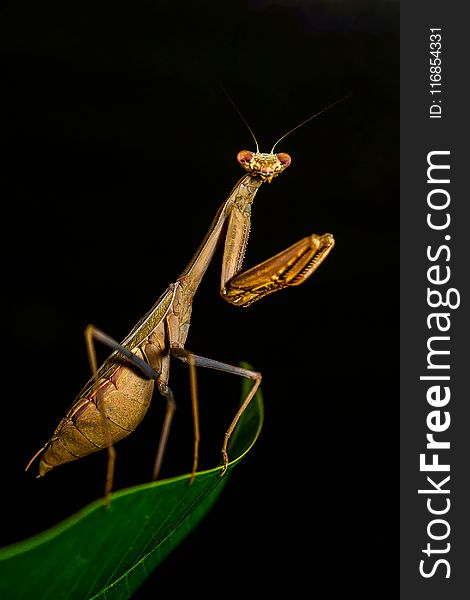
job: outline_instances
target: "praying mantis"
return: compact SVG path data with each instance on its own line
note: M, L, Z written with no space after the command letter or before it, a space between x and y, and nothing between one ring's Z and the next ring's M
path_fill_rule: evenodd
M26 469L40 456L38 478L54 468L103 449L108 451L105 498L109 497L112 489L115 460L114 444L134 431L147 413L155 387L167 403L156 455L152 478L158 478L176 405L169 381L171 359L175 358L188 364L190 369L190 382L194 427L193 461L190 480L194 479L198 464L199 428L196 376L196 367L210 368L244 377L254 381L223 437L221 476L226 472L229 461L227 449L232 432L260 386L262 377L259 372L231 365L195 354L185 348L190 326L193 298L218 246L225 238L222 262L220 292L223 299L235 306L246 307L276 291L305 282L326 258L334 246L332 234L312 234L245 272L242 267L250 230L251 206L261 185L276 178L291 164L291 157L285 153L273 153L277 144L293 131L344 99L342 98L298 125L279 139L268 154L260 152L256 138L243 118L256 143L256 151L241 150L236 157L239 165L246 171L221 206L201 244L185 269L158 299L149 311L120 343L93 325L86 327L85 339L92 375L51 437L30 460ZM105 345L113 351L98 369L95 348L96 341Z

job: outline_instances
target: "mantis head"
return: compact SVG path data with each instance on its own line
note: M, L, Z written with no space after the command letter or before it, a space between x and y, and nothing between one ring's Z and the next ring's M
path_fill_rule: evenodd
M274 150L278 143L293 132L332 107L346 99L349 96L345 96L316 113L288 131L278 139L272 148L270 153L260 153L257 139L252 130L238 108L233 101L226 90L222 88L231 103L251 134L256 144L256 152L245 150L240 151L237 156L237 160L242 167L250 174L264 181L270 182L287 168L291 163L291 157L286 153L279 153L275 154Z
M274 177L276 177L286 169L291 163L291 157L286 153L264 153L241 150L237 156L237 160L242 167L250 174L270 183Z

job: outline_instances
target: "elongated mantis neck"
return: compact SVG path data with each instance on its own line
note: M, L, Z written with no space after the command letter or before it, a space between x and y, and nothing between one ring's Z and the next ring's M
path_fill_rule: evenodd
M242 177L235 186L227 199L219 209L206 235L198 249L185 269L181 274L178 280L185 288L187 292L194 294L198 287L212 259L218 245L224 234L226 222L235 206L239 210L250 210L250 206L253 201L257 191L263 182L262 180L249 174Z

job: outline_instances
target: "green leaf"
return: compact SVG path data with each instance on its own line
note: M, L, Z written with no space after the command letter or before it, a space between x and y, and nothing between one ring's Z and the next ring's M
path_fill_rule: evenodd
M262 425L263 409L261 394L258 393L245 412L232 436L230 451L231 461L224 477L220 477L220 466L198 473L192 485L188 485L189 475L141 485L113 493L110 509L105 510L101 499L92 503L54 527L22 542L0 549L0 599L5 600L16 600L37 598L55 600L65 598L69 600L100 599L128 599L159 563L188 535L207 513L224 487L230 472L255 443ZM251 383L247 381L243 389L243 397Z

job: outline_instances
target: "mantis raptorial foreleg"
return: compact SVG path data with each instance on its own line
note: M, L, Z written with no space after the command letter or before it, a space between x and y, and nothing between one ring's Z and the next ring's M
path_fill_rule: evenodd
M233 211L230 217L226 238L221 280L221 295L228 302L238 306L248 306L267 295L287 287L299 285L305 281L318 267L334 246L334 240L332 235L326 234L319 236L315 234L302 239L291 246L247 271L241 272L250 223L250 212ZM232 218L235 212L237 218Z

